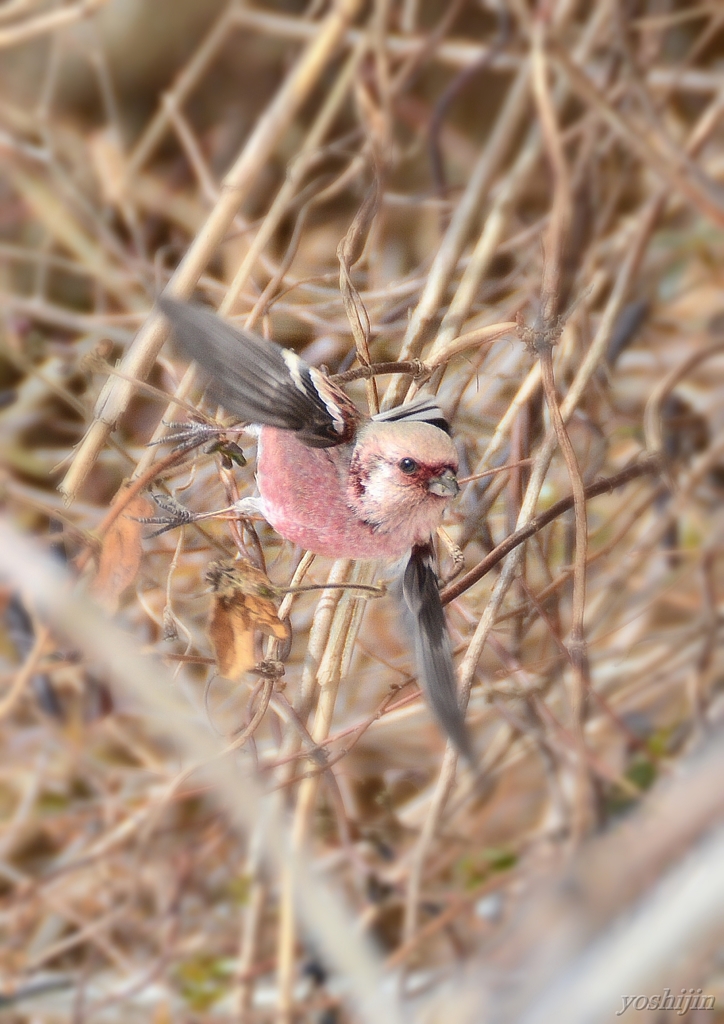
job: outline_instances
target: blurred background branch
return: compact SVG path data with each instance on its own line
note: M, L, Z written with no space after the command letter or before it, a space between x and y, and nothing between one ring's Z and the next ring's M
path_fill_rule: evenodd
M721 644L724 328L721 268L724 262L724 17L718 3L662 0L391 0L75 2L9 0L0 11L0 499L4 520L0 585L0 1002L12 1021L339 1021L353 1020L610 1021L626 996L700 990L721 1002ZM209 402L152 310L163 289L204 302L342 377L359 407L389 407L424 389L436 391L453 424L465 483L439 542L444 601L482 782L444 745L420 698L396 603L393 568L330 563L290 549L263 524L228 511L254 492L254 439ZM389 583L379 600L347 584ZM685 1015L659 1008L659 1024Z

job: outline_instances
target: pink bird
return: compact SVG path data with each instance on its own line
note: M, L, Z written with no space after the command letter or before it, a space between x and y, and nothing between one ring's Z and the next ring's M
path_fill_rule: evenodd
M457 696L451 648L439 594L432 537L450 500L458 493L458 458L444 414L430 396L369 418L362 415L350 399L319 370L308 365L294 353L249 332L236 329L205 308L164 298L158 301L185 353L199 363L209 376L211 397L245 422L258 425L257 482L260 496L254 507L282 537L322 556L359 559L397 559L411 553L403 576L403 597L412 617L419 679L440 725L460 751L472 762L471 748Z

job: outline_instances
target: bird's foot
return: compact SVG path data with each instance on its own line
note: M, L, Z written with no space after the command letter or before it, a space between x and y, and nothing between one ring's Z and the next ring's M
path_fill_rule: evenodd
M246 497L235 501L232 507L242 518L253 519L265 519L261 504L261 497Z

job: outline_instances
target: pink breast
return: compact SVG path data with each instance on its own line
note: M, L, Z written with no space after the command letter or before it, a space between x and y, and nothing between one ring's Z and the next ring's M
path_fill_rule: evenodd
M350 453L348 446L319 449L310 448L299 441L292 432L264 426L260 431L257 460L257 479L265 516L270 524L282 537L318 554L330 556L364 559L401 557L411 546L411 538L397 530L394 534L380 534L357 518L347 505L345 492Z

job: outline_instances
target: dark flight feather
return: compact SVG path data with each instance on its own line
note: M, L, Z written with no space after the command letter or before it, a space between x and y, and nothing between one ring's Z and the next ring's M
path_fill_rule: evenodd
M205 307L160 297L157 304L171 323L176 339L186 355L197 362L207 374L209 392L215 401L245 422L261 424L294 431L301 440L312 447L330 447L350 441L360 421L360 414L346 394L298 357L275 343L246 330L236 328ZM377 414L374 420L391 422L412 421L429 423L450 434L450 427L443 413L432 396L420 395L411 402Z
M294 431L303 442L313 447L331 447L351 440L360 414L346 395L329 383L319 374L316 383L307 364L291 353L291 367L281 347L250 332L235 328L206 308L166 298L158 298L158 305L173 327L174 335L185 354L200 365L208 377L208 389L214 400L244 421Z
M444 732L470 764L474 765L473 753L462 712L458 702L456 679L449 637L439 593L437 578L434 567L434 553L430 545L418 545L413 548L403 576L403 597L413 619L413 636L419 679L432 710Z

